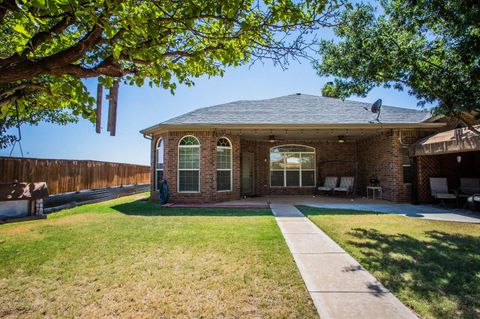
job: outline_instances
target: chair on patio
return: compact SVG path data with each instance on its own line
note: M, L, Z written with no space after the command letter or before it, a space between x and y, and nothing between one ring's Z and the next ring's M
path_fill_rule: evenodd
M322 186L320 186L316 189L319 191L328 192L332 192L333 190L337 185L338 177L328 176L325 178L324 185Z
M345 192L346 194L347 195L353 193L354 177L341 177L340 184L338 187L334 187L333 192L335 195L335 192Z
M475 194L471 196L467 199L468 205L469 203L469 208L474 211L480 211L480 194Z
M480 193L480 178L461 178L460 181L460 192L465 193L463 194L471 195Z
M447 183L447 178L437 178L431 177L430 180L430 184L431 194L435 199L440 200L442 206L445 206L445 200L457 200L457 195L449 192L448 186Z

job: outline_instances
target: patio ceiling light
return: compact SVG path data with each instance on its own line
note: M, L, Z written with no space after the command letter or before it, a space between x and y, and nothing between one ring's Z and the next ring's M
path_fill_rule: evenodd
M345 141L345 136L341 135L339 137L338 135L337 142L340 143L344 143Z
M268 139L270 143L275 143L276 142L275 135L269 135L269 138Z

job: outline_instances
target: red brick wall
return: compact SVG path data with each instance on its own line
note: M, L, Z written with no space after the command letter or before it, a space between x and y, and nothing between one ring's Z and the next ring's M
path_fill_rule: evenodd
M269 173L269 148L284 144L300 144L316 148L316 163L331 161L349 161L358 162L357 193L364 194L369 178L373 175L377 176L384 191L384 199L399 202L412 200L412 185L403 182L402 152L402 143L410 144L429 133L421 130L402 131L402 142L398 130L391 130L357 141L348 141L344 143L338 143L334 141L284 141L276 143L242 140L240 136L231 135L220 132L169 132L162 135L165 145L165 164L164 176L170 185L171 200L177 202L209 202L229 200L240 198L241 180L241 152L253 152L255 156L255 195L284 194L314 194L314 188L270 188ZM200 193L177 193L177 174L178 142L184 135L193 135L199 139L201 146ZM223 136L229 138L233 147L233 188L231 192L216 192L216 141ZM325 176L354 176L354 170L352 165L347 163L325 163L320 165L317 171L317 184L322 184ZM152 189L154 189L154 179L155 147L160 134L152 138ZM152 199L156 198L156 192L152 192Z
M413 187L411 183L404 183L403 178L403 167L402 146L407 146L413 143L419 139L431 133L430 131L420 130L401 130L390 130L358 141L357 145L359 168L359 174L358 189L361 194L365 194L368 183L371 176L377 176L383 191L384 199L396 202L408 202L412 201L412 197Z
M396 201L398 196L397 194L399 181L401 170L401 156L399 156L399 150L394 149L394 142L393 131L387 131L379 134L375 136L366 138L357 142L357 148L359 165L358 174L358 189L361 194L365 194L368 183L371 176L376 176L379 180L380 186L382 187L384 199Z
M164 140L165 145L164 176L169 185L171 202L191 202L189 203L223 201L240 198L240 138L237 136L225 134L221 132L206 132L171 132L160 135ZM200 143L200 193L179 193L177 188L178 146L178 142L186 135L192 135L199 139ZM216 187L216 144L219 137L226 137L232 142L232 162L233 166L232 181L232 191L228 192L217 192ZM152 139L152 176L154 176L155 148L160 134ZM157 192L152 192L151 198L156 200ZM152 189L154 189L154 178L152 178Z

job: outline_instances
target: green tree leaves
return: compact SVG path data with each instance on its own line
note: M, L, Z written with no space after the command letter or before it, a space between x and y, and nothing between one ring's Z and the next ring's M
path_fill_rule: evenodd
M293 57L305 56L312 43L303 36L326 25L338 7L335 3L313 0L298 1L284 0L271 0L261 3L251 0L230 0L222 1L206 0L184 1L135 0L97 0L93 1L73 0L2 0L0 4L0 38L3 44L0 48L0 120L10 118L15 112L14 103L21 103L24 107L19 117L28 122L26 115L39 110L51 110L66 111L94 121L94 102L79 79L96 78L108 88L116 78L125 84L141 86L145 83L173 91L180 82L192 86L194 78L204 75L213 76L222 75L226 67L240 65L253 61L266 59L284 65Z
M341 97L347 97L353 94L364 96L373 88L379 86L392 87L398 90L406 90L420 100L420 106L430 101L437 104L436 113L461 117L462 112L480 112L480 38L477 30L480 23L480 3L468 1L453 1L427 0L415 1L390 0L381 2L381 11L368 4L357 4L350 10L345 10L338 20L334 31L340 41L321 41L320 48L321 60L315 65L319 75L335 75L335 87Z

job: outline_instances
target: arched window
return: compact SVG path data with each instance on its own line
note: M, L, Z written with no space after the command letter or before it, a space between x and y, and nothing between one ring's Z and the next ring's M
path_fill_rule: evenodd
M285 145L276 147L270 149L270 185L273 187L315 187L316 171L316 166L315 149L311 147L300 145Z
M156 158L155 165L155 180L156 190L158 190L160 186L160 182L164 179L164 143L162 138L159 138L156 149L155 158Z
M217 191L232 191L232 147L230 142L227 138L223 137L217 141L216 153L217 177Z
M178 192L200 192L200 143L196 137L189 135L181 139L178 146Z

